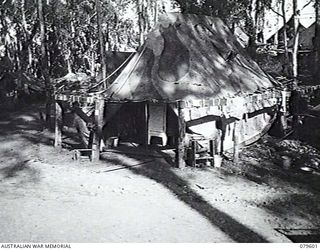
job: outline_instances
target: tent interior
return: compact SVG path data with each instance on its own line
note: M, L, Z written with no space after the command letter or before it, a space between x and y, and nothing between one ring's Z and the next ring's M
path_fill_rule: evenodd
M125 103L107 103L105 109L105 124L103 130L103 138L117 137L121 139L122 142L132 142L143 145L158 145L170 147L175 147L175 141L178 131L178 121L177 116L170 104L166 103L131 102Z

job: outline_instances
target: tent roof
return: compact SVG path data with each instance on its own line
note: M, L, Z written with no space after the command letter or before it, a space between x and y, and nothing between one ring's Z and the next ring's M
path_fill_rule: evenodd
M204 16L170 13L161 17L157 26L148 36L145 43L135 55L110 87L107 97L113 100L130 100L134 101L153 100L167 101L186 100L221 97L232 97L236 95L246 95L261 90L274 87L268 78L255 62L247 56L244 50L224 23L218 18Z

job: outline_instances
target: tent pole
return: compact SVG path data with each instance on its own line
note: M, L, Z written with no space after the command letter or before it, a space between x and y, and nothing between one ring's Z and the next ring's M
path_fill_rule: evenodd
M192 167L196 167L196 141L192 140L191 143L191 147L190 158L189 163L190 161L190 166Z
M103 118L104 112L104 106L105 104L104 99L99 99L96 99L95 103L94 120L95 125L94 128L93 134L92 153L91 160L94 161L98 161L100 157L100 146L102 135Z
M219 143L219 152L217 152L221 155L223 154L224 150L224 141L226 136L227 128L226 118L224 114L223 113L220 119L221 119L221 131L219 141L220 145Z
M185 166L184 155L185 157L185 142L186 126L185 119L183 111L184 106L184 102L183 101L179 101L177 102L178 116L178 136L176 146L176 158L175 162L177 168Z
M214 139L209 140L209 148L210 156L213 157L214 157L214 154L215 156L217 150L216 143L216 138L212 138Z
M149 140L149 117L148 102L146 102L148 101L144 102L144 106L145 118L145 139L144 144L146 149L148 148Z
M56 100L55 103L55 136L54 147L59 148L63 147L62 146L62 109L60 105Z

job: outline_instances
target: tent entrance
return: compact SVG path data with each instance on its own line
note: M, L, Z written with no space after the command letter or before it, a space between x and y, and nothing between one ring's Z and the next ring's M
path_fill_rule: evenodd
M131 142L139 144L145 144L146 140L146 119L145 104L142 102L129 102L127 103L108 103L106 106L105 121L105 125L103 131L103 135L105 140L111 137L118 137L120 140L120 142Z
M167 103L156 103L145 101L140 102L114 103L106 103L105 124L103 131L103 135L105 140L111 137L118 137L121 142L131 142L146 146L149 145L171 148L175 146L176 139L178 134L178 121L177 116L172 107Z

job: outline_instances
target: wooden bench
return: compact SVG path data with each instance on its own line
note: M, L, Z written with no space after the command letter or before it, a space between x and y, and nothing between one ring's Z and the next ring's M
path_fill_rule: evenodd
M92 161L92 149L76 149L74 150L73 151L73 160L80 161L82 159L90 159L88 160Z

